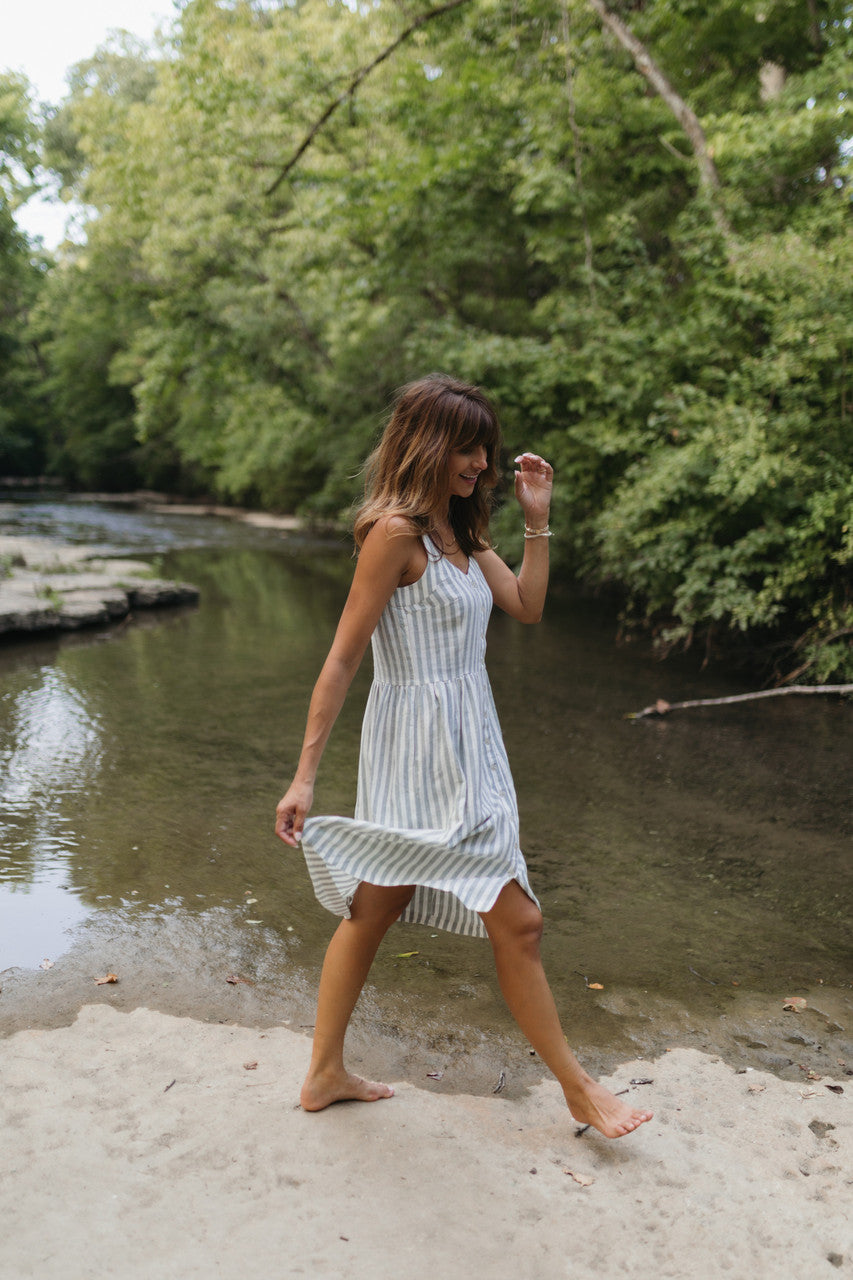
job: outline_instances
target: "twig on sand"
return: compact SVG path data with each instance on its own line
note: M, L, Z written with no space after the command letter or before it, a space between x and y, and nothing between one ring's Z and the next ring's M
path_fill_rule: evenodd
M673 703L660 699L638 712L626 713L625 719L634 720L650 716L663 716L672 711L700 707L725 705L794 694L807 695L853 695L853 684L840 684L838 685L796 685L716 698L688 700Z

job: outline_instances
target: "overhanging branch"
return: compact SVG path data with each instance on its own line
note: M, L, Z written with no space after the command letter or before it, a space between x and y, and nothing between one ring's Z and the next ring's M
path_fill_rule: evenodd
M708 147L704 131L696 114L668 80L647 49L620 17L609 9L603 0L588 0L602 21L632 58L637 69L649 82L675 116L691 144L698 170L700 187L704 188L709 196L715 224L726 239L731 237L732 229L719 202L721 183Z
M355 92L362 83L379 65L385 61L416 31L432 20L460 7L470 0L448 0L444 4L430 10L416 19L388 46L369 63L358 70L341 94L329 104L312 126L265 193L268 197L272 195L293 169L332 116Z

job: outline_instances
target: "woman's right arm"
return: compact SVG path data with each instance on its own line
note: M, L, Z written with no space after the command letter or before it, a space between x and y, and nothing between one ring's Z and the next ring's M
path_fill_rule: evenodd
M352 584L331 649L315 686L309 706L307 724L298 766L292 783L276 809L276 834L287 844L295 847L301 839L304 821L313 801L314 782L324 748L371 636L390 597L412 564L419 541L397 517L381 519L369 532L360 551Z

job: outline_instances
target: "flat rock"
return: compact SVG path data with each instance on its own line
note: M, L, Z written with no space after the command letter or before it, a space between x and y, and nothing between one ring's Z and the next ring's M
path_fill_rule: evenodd
M152 577L146 562L106 557L103 547L65 546L46 539L0 535L0 634L9 634L74 629L105 624L128 615L134 609L183 605L197 602L200 593L194 585Z

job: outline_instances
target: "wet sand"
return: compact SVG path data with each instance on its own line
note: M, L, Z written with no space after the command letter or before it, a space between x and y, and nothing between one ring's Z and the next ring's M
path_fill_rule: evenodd
M731 1277L811 1279L852 1274L853 1087L840 1066L837 1077L793 1082L752 1070L738 1072L714 1056L678 1046L654 1061L626 1061L607 1082L657 1113L640 1131L614 1143L575 1129L553 1081L540 1082L513 1095L432 1093L433 1081L398 1080L396 1098L383 1103L339 1105L319 1114L305 1114L295 1100L311 1047L307 1037L288 1028L260 1029L205 1023L139 1008L127 1014L104 1004L84 1006L71 1026L16 1032L0 1045L2 1125L7 1138L0 1194L0 1272L11 1279L88 1277L244 1280L246 1275L430 1279L478 1274L494 1280Z

